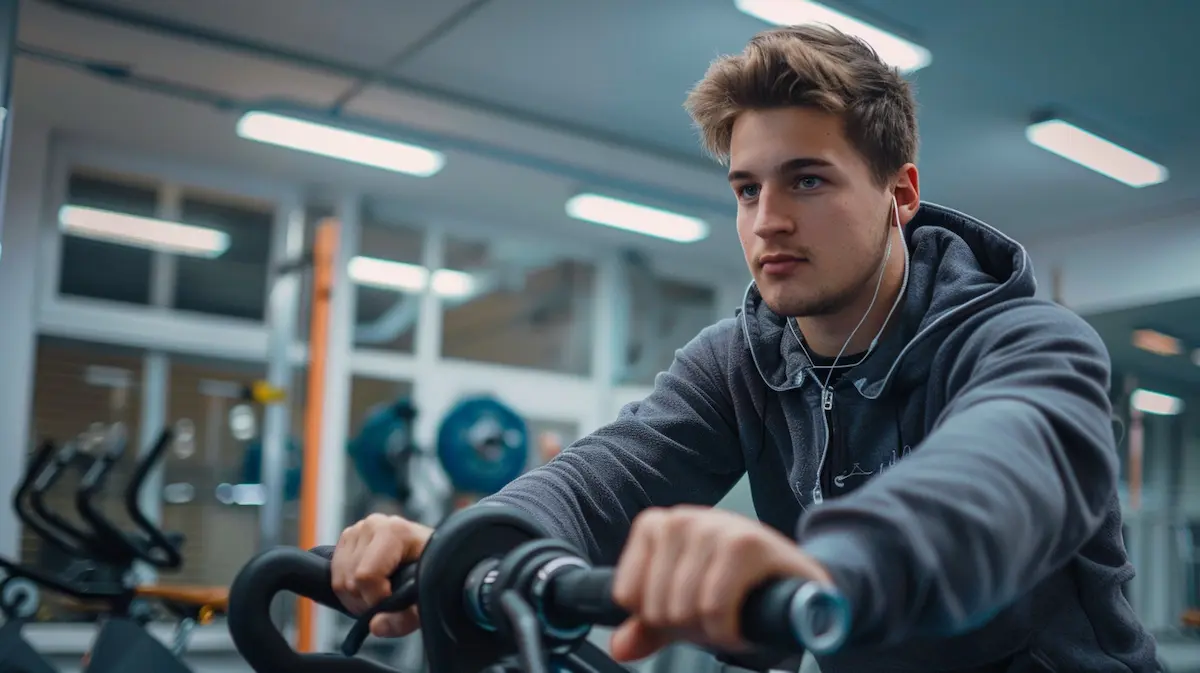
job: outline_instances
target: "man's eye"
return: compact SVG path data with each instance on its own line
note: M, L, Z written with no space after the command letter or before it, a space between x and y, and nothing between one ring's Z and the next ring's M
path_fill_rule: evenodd
M815 176L802 176L796 180L796 186L804 190L810 190L819 187L823 182L822 178Z
M754 198L758 196L760 187L757 185L745 185L737 189L740 198Z

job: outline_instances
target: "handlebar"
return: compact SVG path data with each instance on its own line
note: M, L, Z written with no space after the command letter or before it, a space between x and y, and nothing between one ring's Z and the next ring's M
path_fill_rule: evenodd
M40 510L45 509L43 502L33 503L35 479L40 480L43 474L50 471L51 464L55 462L55 457L58 447L52 442L48 440L41 443L30 459L24 474L13 495L12 504L15 512L22 523L61 551L72 556L85 555L78 539L70 535L71 531L64 531L54 528L54 522L48 519Z
M284 637L274 626L269 612L274 596L284 591L308 598L324 606L352 616L337 598L332 589L331 564L332 548L322 548L309 552L294 548L278 547L259 554L244 567L230 587L227 625L236 647L252 668L260 673L315 673L334 670L344 673L396 673L393 669L378 663L359 658L347 658L339 654L299 654L293 651ZM393 579L393 586L412 581L411 577ZM413 575L414 566L407 566L404 572Z
M612 600L613 568L594 568L567 544L547 538L524 514L506 507L482 504L456 513L434 532L417 564L402 567L392 579L394 596L361 616L342 649L345 656L296 654L270 622L270 603L279 591L290 591L347 614L331 590L331 547L307 552L282 547L262 553L245 566L231 588L228 626L238 651L258 673L328 673L396 673L386 666L351 657L366 637L367 623L378 612L398 612L416 604L421 613L422 633L430 668L445 673L472 673L502 665L532 673L560 668L579 671L625 671L585 640L592 626L618 626L630 615ZM849 606L835 588L791 578L769 581L749 594L741 608L741 628L747 642L785 657L808 649L820 655L838 650L847 639L850 628Z
M849 625L848 611L843 598L831 588L812 582L794 578L768 581L748 594L740 611L740 624L743 637L752 644L782 651L792 651L805 648L819 655L834 651L844 642ZM576 628L586 625L617 627L629 617L627 612L612 601L613 568L589 568L570 566L558 571L545 567L539 572L551 574L546 584L544 618L562 628Z
M148 533L148 538L127 533L119 528L93 504L93 499L103 488L111 468L124 454L124 438L114 433L106 452L99 457L81 481L75 495L75 504L80 514L99 534L98 539L106 548L107 553L118 558L125 564L140 560L162 569L174 569L182 566L182 557L177 548L168 541L158 529L153 526L139 509L139 494L148 478L150 471L159 460L169 445L172 434L168 428L160 436L149 452L139 460L134 473L125 489L124 504L135 524Z
M114 558L122 565L130 565L137 559L163 570L177 570L184 562L178 548L147 518L140 508L139 495L149 478L151 469L159 462L174 436L168 427L158 437L151 449L138 459L137 465L125 488L124 499L125 508L133 522L145 535L130 534L120 528L91 501L102 491L110 470L124 452L124 436L114 433L107 450L96 461L80 481L74 500L79 514L97 533L95 542L109 558Z
M163 431L154 445L139 461L124 493L124 503L134 523L146 533L147 541L120 531L91 501L103 486L107 475L123 454L126 447L123 434L114 432L107 438L103 453L94 460L81 480L75 495L80 514L94 530L85 530L49 510L44 499L45 493L54 485L78 454L74 445L68 444L59 449L51 442L44 442L31 458L29 467L13 497L13 505L22 521L49 542L75 557L86 558L124 568L139 558L163 569L177 568L183 563L178 547L160 530L152 524L139 507L138 497L155 465L160 462L173 437L171 428ZM111 604L116 612L125 611L136 596L135 588L127 586L95 586L58 577L53 574L0 557L0 569L9 576L24 578L62 594L84 601L96 601ZM33 512L26 508L26 499Z
M95 545L103 548L106 556L116 559L119 564L127 565L138 557L137 552L124 533L110 522L92 503L93 498L102 490L112 469L120 460L124 454L127 444L123 430L117 433L115 429L110 431L105 439L103 451L95 459L80 481L76 490L74 500L76 509L85 522L93 528Z
M156 442L138 464L125 490L124 497L125 508L132 522L145 534L147 539L144 545L147 561L161 568L168 569L175 569L182 566L183 560L178 544L171 541L160 528L154 525L141 509L140 495L154 466L160 463L165 452L169 447L174 438L174 430L168 426L160 434Z
M81 527L52 511L46 504L45 497L48 492L81 454L73 443L67 443L60 449L34 479L29 497L30 504L34 512L50 527L46 530L35 526L34 530L40 534L49 533L47 539L57 546L60 541L69 545L69 549L63 549L70 555L82 558L88 558L105 563L118 563L121 558L112 554L110 549L93 530Z

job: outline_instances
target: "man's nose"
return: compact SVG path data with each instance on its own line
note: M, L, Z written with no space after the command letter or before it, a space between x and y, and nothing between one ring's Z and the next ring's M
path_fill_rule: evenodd
M787 200L784 195L778 195L772 190L764 188L760 194L756 207L754 227L754 233L761 238L770 238L778 235L791 233L794 229L794 221L788 207Z

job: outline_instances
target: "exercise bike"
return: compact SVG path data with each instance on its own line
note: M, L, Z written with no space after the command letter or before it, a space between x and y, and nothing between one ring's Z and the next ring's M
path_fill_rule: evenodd
M401 567L392 578L393 595L356 620L339 653L296 653L271 621L270 606L277 593L288 591L349 615L331 590L331 546L310 551L280 547L260 553L244 566L231 586L228 626L238 652L257 673L397 673L393 668L355 656L368 634L370 618L382 612L398 612L415 605L421 614L423 642L429 669L434 673L548 673L555 670L576 673L625 673L629 672L586 639L593 626L617 626L629 616L611 600L613 569L592 567L571 545L550 538L531 518L514 508L479 504L452 514L433 534L418 562ZM722 661L745 668L766 670L807 649L818 655L838 650L847 639L850 623L847 601L833 589L816 583L789 579L769 582L752 592L741 609L742 633L760 650L748 655L718 655Z
M173 439L173 432L167 428L137 465L124 493L124 509L141 534L130 534L118 528L93 502L103 489L108 475L125 450L123 434L113 432L105 443L104 450L88 467L75 493L74 505L91 530L83 529L50 511L40 499L70 461L56 458L53 444L43 444L34 456L13 500L19 517L40 536L85 558L112 566L119 580L91 583L79 575L63 577L0 558L0 567L6 572L5 588L19 581L23 590L32 582L84 604L99 607L103 622L85 661L89 673L190 673L180 659L192 628L225 611L228 593L223 589L137 586L133 571L134 562L141 561L163 570L178 570L183 560L179 552L182 536L167 534L157 528L139 508L139 496L153 468L160 462ZM27 667L16 670L51 673L54 669L20 637L20 620L11 628L6 624L0 636L0 662L9 648L29 660ZM149 604L161 605L179 619L174 644L168 648L144 628L153 617Z

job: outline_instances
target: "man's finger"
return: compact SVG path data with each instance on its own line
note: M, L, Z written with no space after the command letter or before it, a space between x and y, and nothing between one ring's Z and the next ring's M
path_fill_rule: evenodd
M712 545L701 539L692 538L684 541L685 546L678 549L673 571L666 580L673 585L669 597L670 603L667 608L669 622L676 626L699 628L703 615L699 610L699 591L702 585L708 568L712 562L715 552Z
M387 613L379 614L372 618L370 628L372 635L382 638L396 638L409 635L419 628L419 618L415 607L399 613Z
M649 627L679 627L685 625L671 623L669 613L675 577L677 573L690 565L691 561L682 557L680 546L683 542L678 530L668 526L660 526L654 531L652 553L643 565L642 606L638 614Z
M358 554L360 546L367 541L363 536L356 535L352 536L343 536L335 550L331 568L333 588L346 609L353 614L359 614L365 611L369 606L364 602L359 594L355 574L359 559Z
M639 534L632 534L623 551L618 562L614 579L613 598L616 603L630 612L639 612L644 598L644 571L651 561L653 553L653 540L647 536Z
M403 547L396 539L389 536L376 536L362 552L355 573L356 592L369 606L373 606L392 594L390 578L399 565L404 553Z
M740 630L740 602L734 605L733 600L744 598L752 588L747 578L754 577L755 573L747 573L747 566L753 566L754 562L747 559L718 555L714 563L710 564L702 580L697 583L696 589L700 626L707 642L720 648L731 651L739 648L743 645Z
M631 662L648 657L677 639L669 632L648 627L639 619L635 617L628 620L614 631L610 644L611 657L620 662Z

